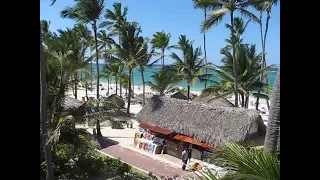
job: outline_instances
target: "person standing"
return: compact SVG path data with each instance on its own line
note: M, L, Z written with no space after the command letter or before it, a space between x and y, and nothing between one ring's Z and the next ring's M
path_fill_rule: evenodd
M186 168L187 163L188 159L188 154L187 147L184 147L182 153L182 160L183 164L182 169L185 170Z

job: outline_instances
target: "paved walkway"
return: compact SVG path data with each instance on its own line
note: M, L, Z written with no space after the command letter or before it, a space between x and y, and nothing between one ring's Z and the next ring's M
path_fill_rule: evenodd
M184 177L188 176L189 177L198 177L192 172L184 171L176 166L154 159L139 153L123 147L117 144L117 142L108 139L108 140L104 138L99 138L99 142L101 146L101 151L112 156L116 158L120 158L123 161L129 164L144 170L148 172L152 172L155 175L162 177L164 176L169 177L173 177L181 175Z

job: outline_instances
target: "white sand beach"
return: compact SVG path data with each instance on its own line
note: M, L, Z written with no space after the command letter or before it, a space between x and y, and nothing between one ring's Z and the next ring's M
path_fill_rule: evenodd
M269 112L267 106L266 100L262 99L260 99L259 104L260 102L259 109L261 112L260 114L266 125L268 118ZM99 83L103 86L99 86L100 89L99 94L104 97L107 97L107 87L108 87L107 83ZM81 87L78 87L77 94L77 99L82 100L82 97L85 97L86 93L85 92L85 88ZM249 109L255 109L255 103L256 99L254 96L250 96L249 101ZM142 108L141 106L131 105L130 110L130 112L135 114L139 112ZM143 87L141 86L134 86L134 95L138 95L143 93ZM93 85L93 89L92 91L88 90L87 92L89 98L92 97L96 98L96 85ZM109 95L114 94L115 94L116 90L116 85L114 84L110 84L109 87ZM150 93L155 94L159 94L156 92L151 90L149 86L145 86L145 92L146 94ZM71 89L68 92L68 96L75 98L74 97L74 96ZM191 93L199 95L202 93L199 91L191 91ZM234 96L230 98L227 99L231 102L234 103ZM125 90L123 87L122 92L122 96L125 96ZM118 94L120 93L119 86L118 88Z

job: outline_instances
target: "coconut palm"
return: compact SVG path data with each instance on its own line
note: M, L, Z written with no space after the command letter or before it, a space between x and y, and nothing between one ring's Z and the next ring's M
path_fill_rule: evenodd
M267 132L265 138L264 146L264 150L266 153L270 153L275 154L277 148L277 144L278 138L280 135L280 86L280 70L279 68L277 75L275 84L273 88L273 92L272 95L270 108L268 121L267 128Z
M102 22L100 25L100 27L108 27L108 31L109 29L113 35L118 35L118 43L120 43L119 26L120 28L121 23L125 22L126 20L126 16L128 11L128 7L124 7L122 10L122 4L118 2L115 2L113 5L113 11L109 9L106 10L105 16L104 16L107 21ZM122 94L122 87L121 82L122 84L121 77L120 78L119 82L120 84L120 97Z
M151 58L154 54L154 49L148 50L148 44L145 44L144 50L140 53L142 53L142 56L137 60L138 70L140 71L142 80L143 89L142 98L143 96L142 104L144 107L145 103L145 87L144 70L147 65L148 67ZM148 39L145 40L148 41ZM143 40L142 38L141 40ZM141 43L143 43L142 41Z
M132 79L132 69L136 67L137 63L137 60L143 56L144 55L143 51L145 47L146 41L143 41L143 37L140 36L141 28L137 26L137 24L133 22L123 22L120 26L119 30L120 36L120 42L119 44L115 44L114 55L117 59L121 60L129 70L129 94L127 111L128 115L130 111L130 104L132 95L131 91Z
M74 19L79 22L87 24L90 23L94 32L95 44L96 55L97 81L97 86L99 86L99 65L98 58L99 60L99 55L97 35L97 22L99 19L101 15L104 8L104 0L77 0L75 6L73 7L68 7L61 11L61 15L63 18L67 18ZM97 93L96 95L98 99L99 97L99 87L97 87ZM97 132L98 135L101 135L101 132Z
M228 144L225 150L219 152L217 157L222 160L227 164L227 168L232 169L236 172L228 175L221 179L242 179L263 180L267 180L271 179L276 180L280 180L280 163L277 158L277 157L271 154L264 153L262 150L258 150L254 148L249 148L242 145L234 144ZM217 179L217 173L209 172L207 175L203 173L198 173L203 176L199 176L200 179L213 180Z
M107 49L110 45L115 43L116 42L112 39L113 35L114 34L109 33L108 35L105 30L100 30L97 36L98 36L98 42L99 50L105 49L104 50L104 54L108 53Z
M202 24L202 31L208 31L213 25L217 25L218 23L222 21L223 17L228 13L230 13L231 27L231 39L233 40L235 39L234 34L235 34L234 29L234 13L235 11L239 11L243 16L246 16L253 20L257 22L259 22L259 20L255 15L245 9L250 5L251 1L249 0L241 0L243 1L235 0L211 0L208 5L210 9L214 10L207 18ZM234 76L235 81L234 85L235 93L235 106L238 106L238 80L235 63L234 64L233 69L234 73L233 73L235 77ZM233 42L232 45L232 54L234 58L232 59L235 59L235 42ZM209 2L206 0L199 0L199 3L205 2Z
M166 94L171 93L177 90L176 86L180 81L181 80L179 76L176 75L173 71L165 69L161 69L161 70L157 72L153 72L152 79L153 79L151 83L151 81L146 82L147 85L150 86L151 90L159 92L161 96L165 95Z
M121 79L122 82L121 83L122 87L125 88L125 92L126 90L125 95L126 97L128 95L129 81L129 75L127 74L122 74Z
M50 146L46 145L46 141L48 140L47 121L46 115L47 109L46 104L47 100L46 98L47 94L46 77L46 67L45 69L46 64L44 55L43 50L42 39L41 26L41 22L40 25L40 117L41 127L42 143L42 147L44 148L46 164L47 166L47 172L46 179L49 180L54 180L53 168L52 163L52 158Z
M104 72L106 75L114 78L116 85L116 95L118 92L118 84L121 78L120 77L122 73L122 69L121 65L122 67L122 62L121 62L117 59L111 56L109 58L108 64L105 65Z
M259 87L266 86L266 84L260 82L259 77L262 72L260 69L261 61L261 54L256 54L255 45L242 45L237 46L236 57L236 65L238 76L239 87L238 91L241 96L242 100L241 107L248 107L249 95L253 90L257 90ZM231 53L225 48L220 51L224 56L222 60L223 65L221 69L216 67L213 65L210 66L218 75L220 82L216 82L211 86L203 90L202 96L216 96L215 98L228 96L234 94L234 84L235 82L233 72L233 58ZM264 68L263 70L275 66L271 65Z
M190 91L190 86L194 85L198 80L203 81L205 81L209 75L205 74L203 74L203 70L205 70L206 66L204 62L206 60L199 57L203 54L202 53L200 47L193 49L193 46L191 41L187 40L186 39L185 35L180 35L179 40L177 47L178 48L182 50L183 58L180 58L176 53L172 53L171 56L176 62L174 65L174 67L181 76L182 79L186 80L187 84L187 96L189 99Z
M265 47L267 36L268 29L271 12L273 5L277 5L278 1L279 0L256 0L255 2L254 0L252 6L258 11L260 12L260 17L259 19L261 23L260 24L260 35L262 47L262 59L263 63L261 65L261 70L265 65L266 67L266 62L265 57L266 51ZM265 30L263 34L263 30L262 17L264 12L268 13L267 14L267 17L265 23ZM257 95L256 105L256 109L258 110L260 94L261 89L259 89ZM267 74L267 72L264 78L263 76L264 74L263 72L260 77L260 81L263 82L265 77L266 83L268 83ZM266 99L268 106L268 110L269 108L269 101L270 100Z
M76 99L77 97L77 86L79 82L79 78L78 76L79 72L83 73L87 73L88 72L84 69L88 66L88 61L90 61L90 59L84 60L85 58L85 53L87 49L89 46L86 40L90 34L88 33L86 28L85 28L81 25L77 24L73 29L61 30L59 29L58 31L60 35L55 42L58 43L62 46L60 47L55 47L59 49L63 52L70 51L72 52L68 57L71 61L69 70L74 83L74 94ZM59 59L59 57L55 54L53 54L55 57Z
M160 32L155 32L157 33L153 34L153 39L151 41L153 48L162 50L161 51L162 63L162 69L164 66L164 54L166 50L172 48L172 46L169 46L170 39L171 37L170 33L166 33L163 31Z
M200 2L199 0L193 0L194 4L194 8L198 8L203 9L204 13L204 21L206 21L208 6L209 8L209 1L205 1L204 3L204 1ZM207 60L206 51L206 33L207 32L203 31L203 40L204 54L205 62L206 66L208 64ZM205 89L207 86L207 81L205 81ZM208 74L207 71L207 67L205 73Z
M88 28L88 27L82 24L76 24L74 28L78 35L80 40L83 45L82 55L83 59L84 62L86 58L85 55L85 54L92 44L93 44L94 38L91 33L91 32ZM80 74L81 78L81 82L82 80L82 73Z

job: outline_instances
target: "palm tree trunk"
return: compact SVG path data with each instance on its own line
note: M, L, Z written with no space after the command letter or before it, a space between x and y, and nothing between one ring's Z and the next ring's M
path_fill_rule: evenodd
M164 67L164 49L162 49L162 70Z
M133 72L131 72L132 80L132 98L134 98L134 77Z
M86 83L85 85L85 91L87 99L88 99L88 95L87 92L88 88L86 87L88 87Z
M190 85L187 85L187 98L190 99Z
M241 93L240 95L241 97L241 106L244 107L245 103L244 96L245 95Z
M276 79L275 86L274 84L273 91L271 101L271 108L270 108L268 121L267 128L264 145L264 152L268 153L275 154L276 151L280 128L280 68L279 70Z
M143 71L139 71L141 72L142 82L143 87L143 91L142 98L143 96L142 104L144 107L145 103L145 88L144 75Z
M263 32L262 28L263 28L261 23L260 24L260 34L262 49L262 56L261 69L260 67L261 71L264 67L263 59L264 59L265 54L263 40ZM258 110L259 104L259 100L261 88L259 88L257 93L256 104L256 110ZM263 80L263 72L261 72L260 77L260 82L264 81ZM260 19L259 17L260 23L261 21L262 22L262 15L263 11L260 11Z
M262 45L262 58L261 69L262 69L266 66L265 53L265 48L266 40L268 29L269 22L270 18L270 15L271 9L269 10L267 10L266 26L265 30L264 35L262 33L262 23L260 26L260 30ZM262 71L260 77L260 81L262 82L264 81L264 77L266 80L266 84L268 84L268 79L267 75L268 75L267 73L265 78L264 76L263 78L264 72L265 71ZM256 108L258 111L258 105L260 92L260 88L258 91L258 94ZM260 22L262 18L262 12L260 12ZM267 106L269 107L268 103L267 101ZM262 40L262 35L263 37L263 39Z
M50 146L45 143L48 139L47 123L46 118L46 114L47 106L46 108L47 98L47 94L46 79L45 58L43 53L42 40L41 35L42 37L41 29L41 25L40 28L40 116L42 141L42 145L44 148L45 157L47 168L46 180L54 180L54 176L52 162L52 158Z
M100 120L98 119L96 119L96 124L97 136L103 137L102 136L100 124ZM99 106L99 105L98 104L98 106Z
M75 80L74 84L74 88L75 94L74 95L76 100L77 98L77 81L75 77L75 79L74 82Z
M233 12L235 11L231 11L231 23L232 43L232 47L233 51L232 49L233 59L233 71L235 84L234 85L235 93L234 91L235 97L235 106L238 107L238 78L236 66L235 48L235 44L234 40L235 42L234 31L234 25Z
M119 89L120 95L122 98L122 83L121 78L122 78L120 74L119 81Z
M95 39L95 43L96 55L96 64L97 68L96 66L97 72L97 85L96 83L97 88L96 86L97 91L96 98L99 99L99 83L100 85L99 81L100 77L99 76L99 64L98 60L99 58L98 51L97 36L97 32L96 21L94 21L93 27ZM98 129L97 130L98 132Z
M205 63L207 66L207 62L206 49L206 35L205 30L203 34L204 44L204 51ZM204 12L204 20L206 20L206 16L207 10L205 7ZM207 85L207 78L205 81L205 89ZM207 71L207 67L205 70L206 75L207 73L208 75Z
M92 84L93 80L92 82L93 76L93 61L91 58L91 77L92 77L90 81L91 81L91 82L90 86L91 84L90 88L91 86L90 90L92 92L93 91ZM92 51L90 46L89 50L90 48L90 58L92 55Z
M122 67L121 64L119 68L120 68L119 72L120 70L120 75L119 79L120 81L119 80L120 91L120 95L122 98L122 80L121 82L122 76L121 78L122 71ZM118 29L118 36L119 34L118 39L118 44L120 44L120 39L121 41L120 37L120 33Z
M266 99L266 102L268 110L270 109L269 101L270 100Z
M128 86L129 91L128 100L127 111L128 115L130 113L130 109L131 95L131 83L132 73L132 69L133 68L129 67L129 83L128 81L129 87Z
M116 87L115 85L116 91L116 96L117 94L118 87L117 89L118 85L117 86L118 81L116 79L115 81L116 85L115 83Z
M245 98L245 108L248 108L249 100L249 95L246 95Z
M108 82L107 93L109 96L109 83L110 85L109 76L107 79Z

